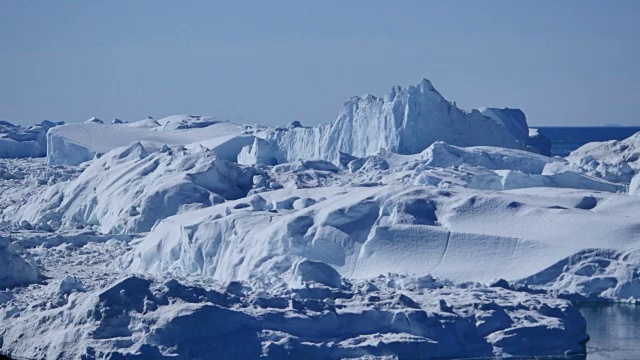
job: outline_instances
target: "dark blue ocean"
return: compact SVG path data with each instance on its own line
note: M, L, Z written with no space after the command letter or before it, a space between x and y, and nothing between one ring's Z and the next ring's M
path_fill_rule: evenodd
M551 155L565 157L572 151L589 142L596 142L612 140L622 140L640 131L640 126L636 127L603 126L593 127L540 127L530 126L533 128L537 128L539 132L551 140L552 144Z

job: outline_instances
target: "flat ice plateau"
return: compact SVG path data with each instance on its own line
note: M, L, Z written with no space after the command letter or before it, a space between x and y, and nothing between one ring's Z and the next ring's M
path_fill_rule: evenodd
M541 135L529 129L522 110L489 108L465 112L443 98L426 79L415 86L393 88L385 97L364 96L350 99L335 122L308 128L296 122L280 127L239 125L211 117L180 115L128 123L92 118L81 124L44 123L26 130L0 122L0 190L0 353L32 359L267 358L442 358L583 355L589 334L576 302L638 302L640 292L640 133L622 141L587 144L564 158L545 156L549 149ZM47 154L25 151L36 142Z

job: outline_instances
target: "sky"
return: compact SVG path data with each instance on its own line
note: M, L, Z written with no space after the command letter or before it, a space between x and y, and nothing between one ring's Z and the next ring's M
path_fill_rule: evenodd
M447 99L468 110L482 106L522 108L531 125L640 125L640 1L605 0L521 1L284 1L87 1L83 0L45 1L1 0L0 5L0 119L28 125L45 119L78 123L94 116L108 121L115 117L129 121L179 114L211 115L249 124L277 125L299 120L306 126L334 121L346 99L367 93L382 96L394 85L409 86L427 77Z

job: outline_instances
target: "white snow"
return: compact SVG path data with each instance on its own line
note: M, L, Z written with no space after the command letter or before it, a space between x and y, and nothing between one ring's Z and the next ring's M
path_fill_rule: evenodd
M79 177L71 182L52 186L39 198L20 209L14 215L33 224L47 224L54 227L93 227L104 233L137 233L150 230L157 220L182 212L245 196L251 187L254 171L217 158L214 152L201 146L190 150L180 146L153 151L138 142L127 147L117 148L91 163Z
M454 145L465 146L485 145L521 149L525 149L528 135L520 130L526 129L526 121L522 124L519 119L503 116L498 120L486 116L475 110L468 112L461 110L442 96L427 79L423 79L418 85L405 88L395 86L382 98L369 95L353 98L347 101L335 122L311 128L296 127L269 129L256 135L276 141L279 147L286 155L289 162L301 159L322 159L338 164L340 151L358 157L376 154L382 148L401 154L417 154L436 141L443 141Z
M560 162L560 160L547 157L533 153L521 150L508 149L492 147L470 147L466 148L450 145L444 142L438 141L423 151L420 155L420 159L424 161L424 165L444 168L452 166L459 166L463 164L479 167L483 167L490 170L509 170L518 171L531 174L541 174L548 163Z
M37 125L30 126L26 128L19 127L3 121L0 122L0 158L26 158L45 157L47 147L46 134L49 129L61 124L45 120Z
M147 117L146 119L127 124L127 126L138 128L147 128L147 129L159 127L161 126L160 123L155 120L151 117Z
M92 117L85 121L85 123L105 124L104 123L104 121L96 117Z
M198 281L130 275L125 264L115 261L130 250L126 242L111 240L106 242L34 248L33 254L43 265L48 276L58 280L17 291L0 292L5 299L0 307L3 350L17 356L36 358L125 357L199 359L210 358L212 354L224 358L286 357L331 358L428 354L428 357L517 356L581 352L587 338L585 322L575 307L568 302L546 296L479 284L454 285L447 281L428 276L419 278L392 274L362 281L341 279L326 265L299 263L300 282L292 288L265 287L258 282L233 282L222 284L202 278ZM531 337L530 347L518 346L522 337ZM461 334L465 334L465 346L458 346Z
M19 246L12 243L10 238L0 234L0 265L0 289L22 285L26 285L38 281L41 277L40 273L36 266L30 258L28 254L25 254ZM2 297L0 296L0 304Z
M204 122L200 117L193 117L184 115L170 117L157 121L149 119L127 125L113 124L105 124L93 122L78 124L69 124L55 128L47 133L48 141L47 155L49 164L54 165L76 165L92 159L118 147L128 146L135 142L142 142L147 147L160 148L164 145L184 145L201 142L206 145L206 140L212 141L214 145L219 146L225 143L236 144L229 149L223 148L228 158L235 160L243 147L253 141L252 137L244 135L244 129L238 125L222 121L215 122L211 121ZM242 138L233 142L235 136ZM203 129L198 127L207 124ZM151 126L156 123L160 126Z
M572 152L567 158L570 169L580 171L590 175L617 182L629 183L633 176L640 171L640 132L624 140L620 141L615 140L604 142L589 143Z
M319 261L333 266L341 276L348 278L369 278L390 272L414 274L420 276L431 274L457 281L487 281L495 277L516 280L542 272L556 263L585 249L626 249L637 245L640 240L640 220L620 218L618 209L622 206L631 213L640 212L640 204L629 200L627 196L588 191L544 189L546 196L537 188L508 192L483 192L464 190L427 189L420 187L383 186L351 188L337 187L293 190L285 189L262 193L267 205L260 208L242 205L242 199L171 217L161 221L134 250L132 268L138 272L161 274L168 271L180 275L202 275L223 281L263 278L268 284L282 278L294 278L298 261ZM284 199L312 198L318 203L302 209L275 205Z
M640 215L639 133L624 141L585 145L565 159L543 156L544 140L528 128L521 110L490 108L465 112L443 98L427 80L405 89L396 86L382 99L370 95L349 100L336 122L309 128L296 122L280 127L241 126L212 117L184 115L107 124L94 117L85 123L56 126L49 122L25 130L0 121L0 153L23 158L28 144L43 144L47 128L47 159L0 159L0 352L27 358L165 358L188 359L229 358L433 358L559 356L584 353L587 339L585 321L572 302L637 302L640 298Z
M629 186L629 194L632 195L640 195L640 175L636 174L632 179Z

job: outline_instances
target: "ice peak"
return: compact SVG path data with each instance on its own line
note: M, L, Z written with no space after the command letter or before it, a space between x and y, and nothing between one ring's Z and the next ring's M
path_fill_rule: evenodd
M417 85L413 86L409 86L408 88L404 88L398 85L393 86L390 91L386 94L385 99L387 101L391 101L397 97L398 95L405 94L408 92L413 92L415 88L421 93L425 93L433 91L437 92L430 81L424 77Z
M518 118L518 124L509 124L513 119L507 116L499 122L489 118L476 111L468 112L462 111L442 96L427 79L422 79L418 84L406 87L394 86L382 99L371 95L353 97L346 102L336 121L312 129L302 129L298 131L276 132L265 137L276 141L281 150L285 152L288 160L303 159L321 159L340 163L340 153L361 157L375 154L381 147L401 154L418 154L436 141L444 141L450 144L461 146L496 146L519 149L525 149L525 140L528 136L526 120Z
M431 91L435 90L435 89L432 84L428 79L424 78L423 78L417 86L420 90L425 91Z

